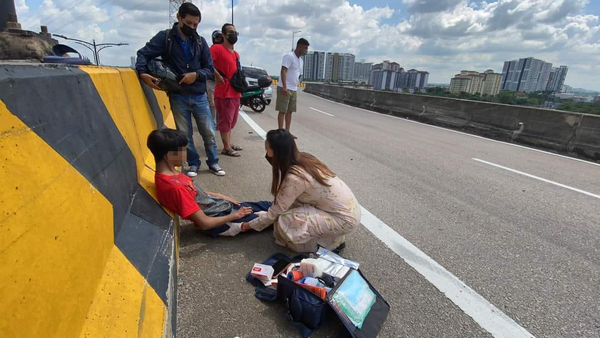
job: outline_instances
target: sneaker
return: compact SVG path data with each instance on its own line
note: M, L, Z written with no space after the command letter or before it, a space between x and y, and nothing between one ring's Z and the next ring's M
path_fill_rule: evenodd
M225 176L226 174L224 170L217 164L212 164L214 165L210 165L209 168L215 175L220 176Z
M191 165L193 166L190 166L186 173L188 177L196 177L199 169L199 167L195 165Z

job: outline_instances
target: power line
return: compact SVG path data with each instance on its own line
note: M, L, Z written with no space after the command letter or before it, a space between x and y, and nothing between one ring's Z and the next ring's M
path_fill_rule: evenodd
M72 2L71 2L67 5L65 7L70 6L72 6L64 11L59 13L58 17L60 17L69 12L74 8L82 3L80 0L76 0ZM42 21L50 18L54 15L50 15L42 19L41 17L40 20L40 24L44 23ZM36 25L33 25L29 27L28 30L30 30ZM32 17L33 15L29 16ZM41 4L40 7L38 9L41 7ZM26 20L29 18L25 19Z
M140 7L150 1L152 0L146 0L129 9L123 11L117 15L111 17L105 21L100 23L100 25L102 25L112 20L125 14L126 13L136 9ZM66 24L53 31L59 31L64 28L74 23L74 21L71 21Z
M74 6L70 9L69 10L64 12L60 15L52 20L46 23L45 26L49 26L50 24L63 16L68 13L70 13L68 12L77 6L78 5ZM98 6L96 7L99 9L111 2L112 2L112 0L108 0Z

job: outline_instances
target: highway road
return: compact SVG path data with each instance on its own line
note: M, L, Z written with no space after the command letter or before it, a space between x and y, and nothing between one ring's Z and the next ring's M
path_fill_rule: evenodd
M363 226L348 238L344 256L359 261L363 272L391 305L391 311L379 337L600 337L600 168L599 164L496 141L347 106L304 93L299 93L299 110L293 116L292 130L300 150L310 152L322 160L351 187L364 209ZM229 238L211 239L188 226L181 231L178 319L178 337L292 337L298 335L285 319L283 304L262 303L253 296L253 287L243 279L254 262L259 262L276 252L292 253L273 243L271 230ZM264 159L263 132L278 127L273 103L264 113L254 113L246 108L234 130L234 140L245 148L240 158L221 157L221 164L228 174L217 178L204 168L195 180L207 190L220 192L244 201L269 200L270 166ZM333 321L315 333L312 337L337 337L338 324Z

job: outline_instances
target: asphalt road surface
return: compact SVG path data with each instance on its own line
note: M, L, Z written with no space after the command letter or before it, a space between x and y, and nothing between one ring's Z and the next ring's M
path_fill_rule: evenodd
M346 106L300 92L298 112L294 113L292 127L300 150L312 153L323 161L349 185L369 215L363 218L363 226L347 238L343 256L360 262L362 271L391 305L391 312L378 337L600 337L600 165L593 163L495 141ZM274 244L271 230L229 238L212 239L187 226L181 232L177 333L179 337L299 337L285 318L285 306L281 303L264 303L253 297L254 288L243 278L252 265L277 252L293 253ZM242 201L270 200L270 167L264 158L264 141L260 133L278 127L273 103L264 113L254 113L244 106L249 123L241 117L234 131L233 141L245 148L240 158L221 156L221 165L228 174L224 177L213 176L205 166L195 180L207 190L220 192ZM337 337L340 324L333 320L311 337ZM196 144L203 150L197 133Z

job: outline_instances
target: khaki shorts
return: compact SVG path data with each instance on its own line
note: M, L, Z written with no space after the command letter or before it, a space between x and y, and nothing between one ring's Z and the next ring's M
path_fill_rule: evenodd
M275 109L279 112L285 113L292 112L296 112L297 96L297 92L288 89L289 95L285 95L283 88L278 86L277 89L277 96L276 105Z

